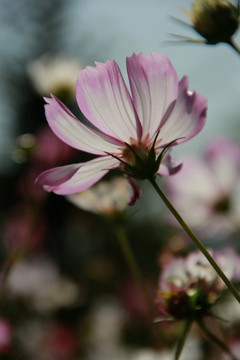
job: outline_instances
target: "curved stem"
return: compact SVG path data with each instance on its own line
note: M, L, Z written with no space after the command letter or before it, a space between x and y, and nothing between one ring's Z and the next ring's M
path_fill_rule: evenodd
M185 324L182 334L182 335L179 340L177 344L174 360L179 360L181 354L186 340L186 338L190 330L192 323L192 319L188 319Z
M4 295L6 291L6 284L8 276L12 268L15 263L16 259L15 258L10 256L5 262L1 271L0 284L0 310L2 310L2 305L4 302Z
M235 43L233 39L230 39L229 42L227 42L239 55L240 53L240 49L236 43Z
M116 230L116 234L121 248L126 261L138 286L141 290L144 296L147 307L148 307L151 318L153 318L154 315L153 306L152 302L142 278L140 270L134 256L127 238L126 233L123 227L118 226L115 230Z
M240 295L238 291L228 278L226 276L221 269L217 264L205 247L202 243L188 226L180 215L160 189L155 180L155 179L151 178L149 179L148 179L155 189L165 204L175 217L181 226L192 240L194 243L207 259L211 265L215 270L219 276L223 281L227 287L231 292L240 304Z

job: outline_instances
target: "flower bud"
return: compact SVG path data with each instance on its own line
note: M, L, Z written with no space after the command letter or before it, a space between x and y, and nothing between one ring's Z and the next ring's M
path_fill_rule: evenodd
M234 4L227 0L195 0L192 6L192 11L185 10L186 14L188 15L192 22L192 26L200 35L206 39L208 44L216 44L222 42L231 43L231 38L238 28L239 24L239 17L238 8Z

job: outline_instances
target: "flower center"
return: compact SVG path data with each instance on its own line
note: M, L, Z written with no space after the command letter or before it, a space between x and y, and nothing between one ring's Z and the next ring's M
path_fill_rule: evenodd
M147 158L149 153L150 147L147 143L147 141L139 141L131 138L130 141L130 147L126 146L122 151L122 160L126 162L128 164L134 166L136 165L136 154L139 158L143 159L145 159Z
M158 170L163 157L171 143L165 146L160 153L157 148L162 139L158 139L159 131L155 136L154 141L148 139L150 138L149 134L143 139L141 141L131 138L130 139L130 143L125 143L126 147L120 148L121 154L117 159L121 162L120 169L126 174L131 177L141 179L152 179L156 174Z
M227 213L230 209L231 206L229 197L225 196L225 197L219 199L214 205L214 211L218 213Z

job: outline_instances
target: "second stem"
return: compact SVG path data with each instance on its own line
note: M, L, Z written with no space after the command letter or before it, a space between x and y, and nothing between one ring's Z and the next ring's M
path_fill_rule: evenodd
M226 276L202 243L193 232L186 223L164 194L159 187L156 182L155 179L151 178L149 180L165 204L172 213L177 220L181 226L189 236L198 248L207 259L211 265L215 270L219 276L223 281L229 290L234 296L239 303L240 303L240 295L238 291L228 278Z

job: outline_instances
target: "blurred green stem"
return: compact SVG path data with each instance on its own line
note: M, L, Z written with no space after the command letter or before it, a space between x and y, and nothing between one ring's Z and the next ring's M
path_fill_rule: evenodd
M238 291L228 278L226 276L221 269L217 264L205 247L197 237L188 226L180 215L160 189L156 182L154 178L149 178L150 183L152 184L156 191L163 201L168 208L170 210L181 226L192 240L194 243L207 259L211 265L215 270L219 276L223 281L229 290L234 296L240 304L240 295Z
M3 265L1 272L0 285L0 302L1 306L3 302L3 296L4 298L6 284L8 275L12 268L16 260L13 256L10 256L5 262Z
M174 360L179 360L181 354L186 340L186 338L190 330L192 323L192 319L188 319L185 324L182 334L177 344Z
M152 319L154 315L153 303L151 298L150 297L143 280L141 274L139 267L134 256L128 240L127 237L125 229L121 226L119 226L115 228L116 233L122 252L129 267L134 279L142 292L144 296L147 307L148 307L151 318Z

